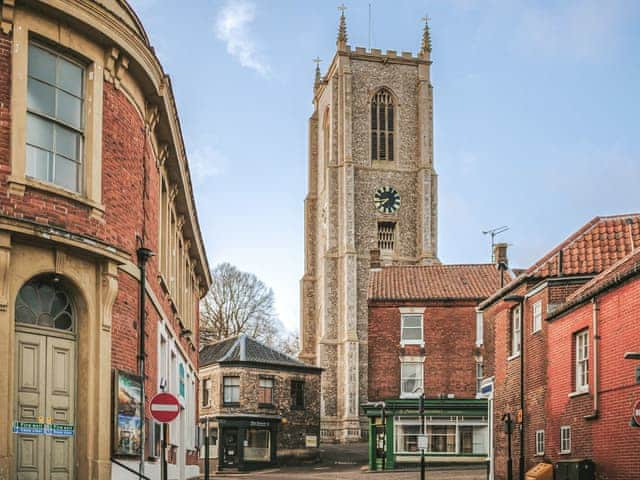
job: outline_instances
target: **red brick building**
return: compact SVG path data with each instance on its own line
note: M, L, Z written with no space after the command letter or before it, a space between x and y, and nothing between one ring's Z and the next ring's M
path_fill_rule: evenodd
M491 345L487 349L485 374L494 380L494 472L497 479L507 479L508 463L512 464L514 477L519 479L519 473L546 459L551 439L559 441L561 431L550 431L546 424L550 385L571 379L559 375L549 364L557 347L554 338L550 338L548 316L566 302L569 296L588 282L631 252L640 240L640 215L596 217L508 284L483 302L479 308L484 326L485 342ZM508 435L503 432L503 420L507 414L516 423L512 435L512 460L508 456ZM558 353L572 355L571 350Z
M377 455L373 443L384 443L385 447L378 447L377 457L384 456L384 468L392 468L397 464L418 462L417 437L421 428L417 399L423 391L430 409L424 428L430 443L426 453L428 463L437 463L454 461L481 464L486 463L488 450L488 413L486 400L477 399L479 379L483 378L483 346L476 333L476 308L481 301L500 288L502 272L494 264L476 265L447 265L393 266L372 269L370 274L368 329L368 392L370 403L364 406L371 422L371 468L380 468L381 464L373 458ZM379 402L385 402L384 414L380 411Z
M636 383L635 370L640 362L623 358L626 352L640 352L640 250L636 250L571 294L565 303L548 315L547 333L550 346L547 367L547 378L554 380L548 382L546 424L547 437L544 452L545 457L555 462L564 458L590 458L595 462L598 478L610 480L637 480L640 470L640 458L637 453L640 442L640 428L629 426L634 403L640 400L640 384Z
M139 19L125 1L67 2L3 1L0 40L0 359L8 374L0 376L0 403L6 410L0 418L0 478L47 478L55 471L56 478L131 478L112 458L136 470L141 459L148 477L158 478L159 428L148 416L148 401L163 383L180 398L184 410L169 430L170 472L174 478L186 478L198 473L196 449L198 340L198 302L211 281L196 214L184 145L170 81L159 62ZM142 370L140 359L144 359L144 382L138 383Z

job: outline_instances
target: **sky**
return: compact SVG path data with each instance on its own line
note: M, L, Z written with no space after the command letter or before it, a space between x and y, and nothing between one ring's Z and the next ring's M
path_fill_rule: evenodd
M439 179L439 259L444 263L477 263L490 261L490 240L482 231L506 225L510 228L496 239L510 243L510 266L525 268L594 216L640 212L640 2L629 0L536 0L357 0L345 1L349 45L369 47L369 8L371 4L371 48L418 52L425 13L431 18L434 100L434 160ZM131 0L167 73L171 76L190 164L200 222L210 264L229 262L256 275L275 291L277 313L288 329L295 330L299 323L299 281L303 272L303 205L307 182L307 124L311 114L315 56L320 56L326 69L334 54L340 2L312 0Z

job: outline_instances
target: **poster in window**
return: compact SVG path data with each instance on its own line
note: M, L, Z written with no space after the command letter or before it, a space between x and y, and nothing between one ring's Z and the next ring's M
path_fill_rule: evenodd
M127 456L139 456L141 453L141 431L142 425L141 402L141 380L139 376L116 370L115 372L114 385L115 398L114 399L114 443L113 445L114 455Z

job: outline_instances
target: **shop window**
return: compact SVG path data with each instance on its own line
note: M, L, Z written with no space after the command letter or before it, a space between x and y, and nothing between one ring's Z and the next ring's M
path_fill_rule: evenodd
M487 455L487 436L488 430L485 419L480 417L429 417L424 419L425 425L424 430L427 437L427 448L425 453L449 454L453 455L460 454ZM399 454L419 452L418 447L418 436L422 433L421 417L395 417L395 453Z
M214 427L209 427L209 457L210 459L218 457L218 429ZM205 458L205 445L206 427L202 427L201 431L202 439L200 443L200 458Z
M428 451L434 453L456 453L456 429L455 425L432 425L427 427Z
M271 457L270 450L270 431L266 429L249 428L246 432L246 441L244 449L244 460L248 461L269 462Z
M304 409L305 404L304 399L304 381L296 380L291 380L291 409Z
M403 345L410 344L423 344L423 338L422 315L411 314L413 315L403 314L401 317L402 330L401 337L401 342Z
M418 437L421 433L421 428L420 421L417 417L412 423L400 423L396 425L396 430L395 434L396 438L396 453L411 453L418 452Z
M236 404L240 402L240 377L236 376L230 376L226 377L223 377L223 404Z
M54 184L76 193L82 189L80 178L82 161L83 123L83 98L84 68L64 57L43 47L30 44L28 59L26 152L26 176L45 182Z
M273 378L259 378L258 399L258 403L262 406L272 406L273 400L273 388L274 382Z

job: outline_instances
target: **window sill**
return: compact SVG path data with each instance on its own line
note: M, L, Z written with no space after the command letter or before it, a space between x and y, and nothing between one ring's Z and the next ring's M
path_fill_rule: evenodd
M267 404L259 403L258 406L258 408L267 409L273 409L276 407L272 404Z
M514 354L513 354L507 358L507 361L510 361L520 357L521 353L519 352Z
M422 393L401 393L400 395L400 399L413 399L420 398L421 394Z
M567 397L572 398L584 395L589 394L589 390L587 389L588 390L584 390L572 392L567 395L569 396Z
M423 348L425 347L425 345L424 341L401 341L400 344L401 347L404 347L412 345L419 346Z
M79 193L70 191L56 185L43 182L28 177L22 178L18 178L14 176L9 176L8 181L10 193L16 195L23 196L27 187L35 190L39 190L47 193L63 197L75 202L83 204L90 209L90 216L97 219L103 219L105 211L104 205L96 202L86 197Z
M223 403L223 405L222 406L226 408L240 407L240 402L234 402L232 403Z
M540 328L536 330L531 332L532 335L534 335L542 332L542 328Z
M544 456L544 452L536 452L534 456L538 457L542 457Z
M560 451L559 454L562 455L570 455L571 453L571 451Z
M304 407L296 406L297 407L292 406L291 405L290 410L295 411L302 411L306 409Z

